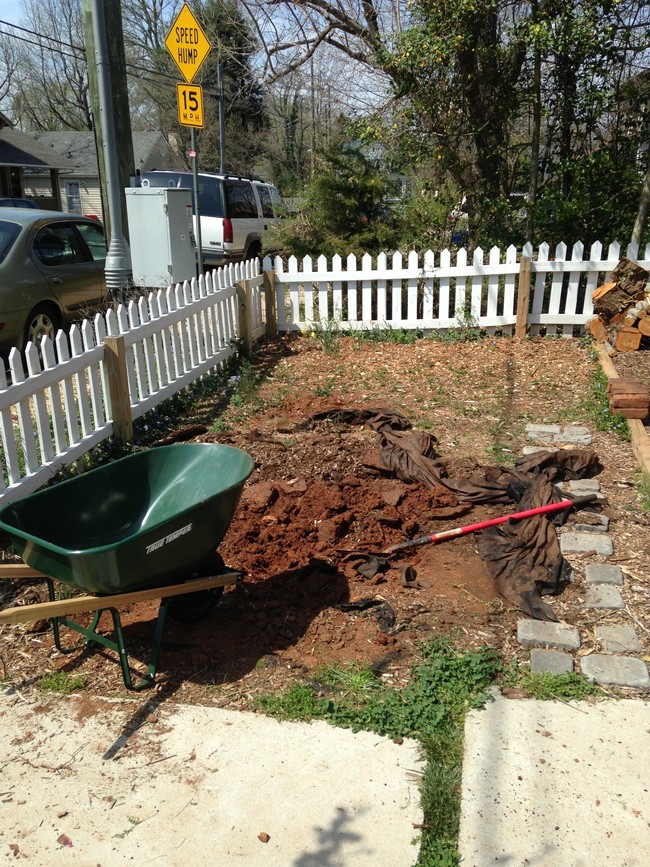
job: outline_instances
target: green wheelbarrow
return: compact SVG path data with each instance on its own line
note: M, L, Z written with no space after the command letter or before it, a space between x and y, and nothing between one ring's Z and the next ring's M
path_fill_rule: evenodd
M188 623L209 615L218 602L224 587L240 580L241 574L227 570L217 550L232 520L245 483L255 467L251 457L239 449L218 444L199 443L164 446L137 453L12 503L0 511L0 527L10 538L26 566L12 563L0 567L0 578L41 578L47 582L50 601L0 610L0 624L27 622L51 617L56 647L65 654L80 647L62 648L60 636L61 624L85 635L86 645L94 642L117 652L126 688L140 690L154 682L166 616ZM156 598L161 598L148 671L141 683L133 683L117 606ZM96 631L103 612L109 612L113 620L114 640ZM95 612L90 628L71 620L69 616L90 611ZM70 586L87 594L68 598ZM58 596L54 581L61 582Z

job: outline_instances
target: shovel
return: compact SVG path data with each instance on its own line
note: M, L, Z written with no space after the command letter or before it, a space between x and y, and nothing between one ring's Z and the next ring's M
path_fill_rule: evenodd
M583 505L597 499L598 495L594 493L571 500L566 500L480 522L432 534L394 545L385 550L385 555L396 551L433 542L438 542L450 538L464 535L509 521L523 519L537 515Z

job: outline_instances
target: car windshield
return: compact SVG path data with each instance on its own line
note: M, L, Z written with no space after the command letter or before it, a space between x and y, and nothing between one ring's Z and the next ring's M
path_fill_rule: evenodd
M18 224L8 221L0 220L0 263L6 258L15 240L20 232L20 227Z

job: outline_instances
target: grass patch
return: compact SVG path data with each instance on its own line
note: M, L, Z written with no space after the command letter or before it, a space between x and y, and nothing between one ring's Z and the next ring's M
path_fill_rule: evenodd
M519 669L510 673L510 676L506 678L511 686L516 686L526 691L532 698L545 700L552 699L558 699L566 701L579 700L592 695L601 695L602 691L595 685L582 676L572 672L564 674L555 674L548 672L532 672L528 669Z
M323 668L315 671L311 681L295 685L285 694L260 696L256 703L257 708L280 719L308 720L321 719L353 731L368 730L387 737L411 737L420 740L427 762L421 792L425 826L417 865L421 867L458 864L457 844L460 816L460 793L464 719L468 709L482 706L487 699L487 687L496 679L501 666L495 653L485 648L472 652L458 652L447 639L438 639L420 646L420 663L414 667L409 684L402 691L386 685L376 673L356 665Z
M641 472L639 481L635 481L635 486L641 502L641 507L643 512L650 512L650 475L644 470Z
M67 695L85 688L85 679L80 676L73 676L64 671L55 671L44 674L40 679L38 686L39 692L49 692Z

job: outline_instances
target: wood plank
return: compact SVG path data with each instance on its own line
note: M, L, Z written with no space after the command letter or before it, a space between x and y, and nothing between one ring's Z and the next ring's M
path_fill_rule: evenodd
M630 429L632 448L638 463L644 473L650 477L650 438L646 429L642 421L638 419L629 419L627 423ZM597 346L597 351L600 364L603 371L608 378L620 378L613 363L607 354L604 346Z
M18 579L27 578L45 578L47 576L23 563L16 562L14 563L4 563L0 564L0 579L9 579L14 578Z
M14 607L0 612L0 624L22 623L59 616L66 616L110 608L157 598L165 598L235 584L240 577L240 573L226 573L222 575L189 581L169 586L106 596L87 595L74 598Z

